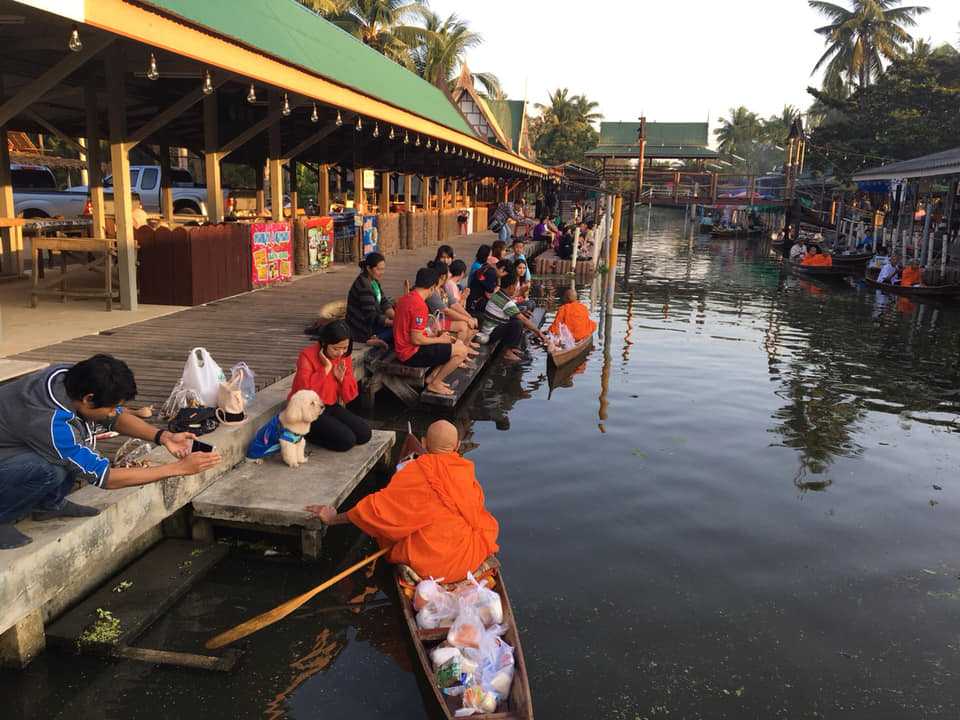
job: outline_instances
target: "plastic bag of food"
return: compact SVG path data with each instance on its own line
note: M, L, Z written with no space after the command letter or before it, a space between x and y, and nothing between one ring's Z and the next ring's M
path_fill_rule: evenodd
M437 668L435 676L436 687L441 690L445 690L458 686L468 686L472 681L472 677L465 672L462 667L462 656L458 655L451 658Z
M447 642L452 646L460 648L469 648L478 649L484 633L484 626L478 611L473 605L461 598L459 602L459 611L456 618L447 635Z
M255 375L254 373L245 362L240 362L231 367L231 376L240 371L242 376L240 387L244 399L249 405L254 399L256 394Z
M502 698L506 697L509 693L514 674L515 663L513 649L509 644L502 640L498 633L499 626L485 631L477 649L464 649L463 653L466 658L477 663L477 668L474 674L476 684L480 685L484 690L493 692Z
M455 712L455 717L467 717L474 714L487 714L496 712L498 701L497 694L485 690L479 685L468 686L463 694L463 706Z
M456 588L454 595L476 608L484 625L488 626L501 624L503 617L502 602L499 594L485 586L486 580L482 583L478 583L472 573L468 573L467 580Z
M430 651L430 658L434 668L438 668L450 660L456 657L463 657L459 649L446 644L442 644Z
M423 629L432 629L449 626L456 619L459 609L457 600L453 594L443 589L436 581L431 579L421 581L417 586L414 595L414 606L417 610L417 622L419 627Z

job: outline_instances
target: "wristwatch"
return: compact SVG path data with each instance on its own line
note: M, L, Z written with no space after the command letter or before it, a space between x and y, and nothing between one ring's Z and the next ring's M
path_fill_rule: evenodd
M157 445L161 445L161 440L162 434L166 431L163 429L159 429L156 433L154 437L154 444Z

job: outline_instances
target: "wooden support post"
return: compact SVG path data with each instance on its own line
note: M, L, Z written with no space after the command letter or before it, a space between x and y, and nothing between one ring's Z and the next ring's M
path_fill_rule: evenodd
M282 159L282 154L280 126L275 123L270 125L268 133L269 141L268 159L271 209L271 216L275 223L284 219ZM282 96L274 91L271 95L271 110L278 112L282 102Z
M330 167L328 164L321 164L319 168L318 189L318 199L317 201L319 214L322 216L327 215L330 211L330 189L329 185L330 181L329 171Z
M639 117L640 123L638 131L638 160L636 184L637 184L636 197L640 199L643 190L645 159L646 135L646 118L643 116Z
M390 188L391 174L388 170L381 173L381 178L379 200L380 212L384 214L390 212Z
M160 144L160 162L161 174L160 197L160 210L163 220L168 223L173 223L174 210L172 186L170 150L170 144L165 141Z
M441 177L437 177L438 210L443 211L446 206L446 195L445 178Z
M224 219L224 206L221 180L219 128L217 94L213 93L205 97L203 101L204 142L205 148L204 163L207 194L207 210L210 221L214 223L222 223Z
M679 200L681 177L680 172L674 172L673 177L673 200L674 204L678 204Z
M425 211L430 210L431 202L430 192L431 178L428 176L423 176L421 180L421 200Z
M410 173L403 176L404 182L404 204L406 212L414 212L413 198L413 194L412 190L413 186L413 177Z
M15 217L15 212L12 185L12 178L10 156L6 128L0 125L0 217ZM20 277L23 272L23 248L21 228L17 227L0 228L0 239L2 237L3 269L5 273Z
M929 270L932 263L932 246L935 238L931 235L931 224L934 206L932 202L928 202L925 208L925 215L922 236L920 254L915 251L915 258L917 258L921 266Z
M459 195L459 181L456 177L451 180L451 189L452 207L455 209L460 206Z
M354 207L357 213L361 214L366 211L366 194L364 186L364 168L360 167L355 167L353 172L354 174Z
M88 183L91 205L92 222L90 236L96 238L104 238L105 210L102 177L102 163L100 143L101 136L99 122L99 114L96 91L96 86L92 81L84 87L84 97L86 117L87 166Z
M299 191L298 162L295 158L290 160L289 165L290 202L291 207L290 210L292 220L295 221L297 217L299 208Z
M266 216L265 187L265 179L266 165L263 159L256 165L256 215L261 218Z
M719 177L717 173L713 171L710 178L710 200L711 204L715 204L717 199Z
M134 311L138 309L138 300L136 262L136 245L132 217L132 194L129 155L125 142L127 131L125 73L125 58L121 48L116 48L105 63L109 102L108 111L112 175L120 292L120 305L123 310Z

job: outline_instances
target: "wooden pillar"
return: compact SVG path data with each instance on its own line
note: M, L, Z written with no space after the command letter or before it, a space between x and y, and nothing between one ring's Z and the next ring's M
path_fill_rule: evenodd
M11 167L6 127L0 125L0 217L15 217L12 183ZM20 227L0 228L0 238L2 238L3 266L3 271L8 274L14 274L18 277L22 276L23 268L22 236Z
M445 178L441 177L437 177L437 184L438 210L442 211L446 206L446 187Z
M105 211L102 177L102 161L100 143L101 136L99 126L99 112L97 104L96 87L94 83L90 82L84 87L84 97L86 116L87 167L88 185L91 203L92 224L90 233L91 237L104 238Z
M327 164L321 164L319 167L318 190L318 198L317 202L320 215L327 215L330 210L330 192L329 183L330 179L329 172L330 166Z
M431 178L428 176L423 176L421 182L421 200L425 211L430 210L431 202L430 192Z
M204 158L205 180L207 195L207 210L209 220L214 223L222 223L224 218L224 208L220 170L220 154L217 152L220 146L219 135L217 94L213 93L203 98L204 146Z
M718 189L718 185L719 177L717 173L713 172L710 179L710 198L711 204L716 204Z
M459 179L455 178L451 180L451 187L452 205L454 209L458 208L460 205L460 183Z
M414 210L412 186L413 188L413 177L410 173L403 176L404 183L403 187L404 199L404 205L407 212L413 212Z
M380 193L379 204L381 213L388 213L390 210L390 189L391 173L388 171L383 171L381 174Z
M132 218L132 205L129 155L125 140L127 134L125 81L124 70L126 66L124 56L120 48L116 48L105 63L109 101L108 110L114 209L115 217L121 309L132 311L138 310L138 300L136 266L136 248Z
M294 157L289 161L290 185L291 219L295 221L298 215L299 203L299 184L298 169L299 163Z
M160 196L160 210L163 220L172 224L174 213L171 172L170 145L165 141L160 144L160 163L161 173Z
M360 167L354 167L354 206L357 212L363 214L366 210L366 193L364 187L364 182L363 178L364 172L364 168Z
M268 162L271 205L271 219L276 222L283 220L283 187L281 133L280 123L274 123L268 130L269 145L268 152ZM279 93L273 92L270 99L272 109L279 109L282 99Z
M636 197L639 199L643 191L644 172L645 160L646 134L646 118L642 116L640 118L640 124L638 134L638 158L637 177L636 181L637 185Z
M266 213L265 190L265 178L266 166L265 161L261 160L256 167L256 213L258 217L265 217Z
M680 172L676 171L673 175L673 183L674 187L673 196L674 203L677 204L679 201L680 188L681 178Z

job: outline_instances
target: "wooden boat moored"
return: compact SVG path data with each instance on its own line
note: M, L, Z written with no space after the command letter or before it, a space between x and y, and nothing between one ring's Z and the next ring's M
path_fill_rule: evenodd
M534 716L527 672L516 622L498 561L493 571L494 589L500 597L503 613L503 624L508 628L502 639L513 648L514 662L514 675L509 695L500 702L495 712L471 715L478 720L533 720ZM430 651L446 638L449 628L420 629L417 624L412 599L408 596L397 572L394 577L407 630L411 638L419 664L443 717L451 720L455 719L455 712L462 707L461 698L444 694L436 685L435 674L429 655Z
M793 262L787 262L791 272L800 277L824 281L835 280L840 280L852 274L850 268L846 267L822 266L806 266Z
M874 270L868 270L864 277L865 284L872 288L899 295L921 298L949 298L960 297L960 284L927 285L905 287L888 283L879 283L875 278L879 272Z
M549 351L548 355L548 359L556 368L560 368L586 354L593 347L593 334L592 334L578 342L572 347L566 350L554 351Z

